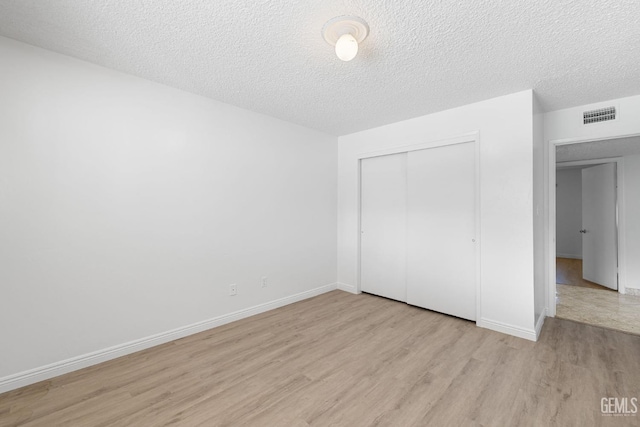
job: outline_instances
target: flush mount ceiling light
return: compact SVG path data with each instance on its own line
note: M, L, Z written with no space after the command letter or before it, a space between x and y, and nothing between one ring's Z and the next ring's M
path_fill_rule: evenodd
M363 19L353 16L340 16L332 19L325 24L322 31L322 34L326 42L335 46L336 55L343 61L350 61L357 55L358 49L358 44L362 42L369 34L369 26Z

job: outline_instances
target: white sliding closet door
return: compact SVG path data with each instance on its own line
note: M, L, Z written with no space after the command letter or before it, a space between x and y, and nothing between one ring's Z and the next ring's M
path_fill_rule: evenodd
M361 291L401 301L406 301L406 220L407 198L407 153L403 153L364 159L361 162Z
M476 319L475 195L475 143L469 142L409 152L407 159L408 180L407 267L407 303L470 320Z

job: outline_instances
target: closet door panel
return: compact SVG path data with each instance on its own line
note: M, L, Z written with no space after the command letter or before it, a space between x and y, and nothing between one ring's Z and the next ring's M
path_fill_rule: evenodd
M364 159L361 162L361 267L360 282L362 291L401 301L406 302L406 226L407 186L406 153L397 154Z
M409 152L407 159L408 182L407 247L407 303L474 321L476 316L475 198L475 144L471 142Z

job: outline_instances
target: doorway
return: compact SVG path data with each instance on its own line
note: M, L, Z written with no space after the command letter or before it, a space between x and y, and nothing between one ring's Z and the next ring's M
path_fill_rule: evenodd
M635 258L640 252L640 234L635 231L640 225L640 173L634 172L640 165L640 136L598 141L576 141L552 144L550 156L555 174L550 173L550 253L553 257L549 291L550 315L607 328L640 334L640 271L632 267L628 269L625 261L628 252Z
M617 193L618 185L617 170L619 158L586 161L558 162L556 168L556 283L599 289L618 291L619 286L618 267L618 198Z

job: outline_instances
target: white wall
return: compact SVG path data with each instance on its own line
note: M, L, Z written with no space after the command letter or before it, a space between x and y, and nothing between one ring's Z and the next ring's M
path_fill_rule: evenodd
M573 169L558 169L556 173L556 256L560 257L582 259L582 234L578 233L582 226L582 173L580 168Z
M564 141L600 140L640 134L640 95L637 95L550 112L545 114L545 172L545 197L549 202L545 214L545 226L549 231L549 243L555 246L555 197L550 197L549 174L555 172L555 163L551 165L549 159L555 142ZM612 106L616 106L618 110L618 120L587 125L583 125L582 116L583 111ZM628 274L632 271L639 258L634 258L634 253L640 255L640 249L635 249L631 238L625 243L628 256L621 261L626 265ZM555 271L548 269L547 274L547 281L548 287L555 287ZM550 315L555 315L553 296L550 292L547 299L547 308ZM548 253L548 265L552 265L555 261L553 253ZM629 288L636 286L638 282L626 278ZM625 172L627 168L625 164Z
M550 112L545 114L545 138L548 142L569 139L590 139L594 140L640 134L640 95L569 108ZM618 108L619 120L594 124L584 125L582 115L583 111L606 107L614 105Z
M481 310L478 324L508 333L535 339L534 324L534 310L533 195L533 103L531 90L514 94L345 136L339 138L338 195L338 280L343 288L355 291L358 283L358 156L373 151L448 138L475 131L480 133L481 213Z
M546 239L546 231L544 227L544 214L545 210L544 189L544 116L538 99L534 92L533 101L533 215L534 221L533 225L534 241L534 311L536 323L536 333L539 334L546 314L545 308L546 304L545 267L546 253L545 243Z
M0 277L0 381L7 376L321 287L336 282L337 138L325 134L0 37ZM230 298L228 285L237 283L238 295ZM268 276L268 288L261 288L261 276Z

